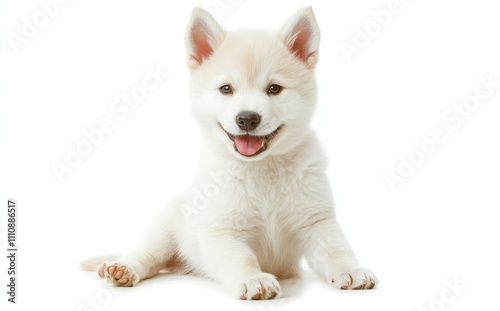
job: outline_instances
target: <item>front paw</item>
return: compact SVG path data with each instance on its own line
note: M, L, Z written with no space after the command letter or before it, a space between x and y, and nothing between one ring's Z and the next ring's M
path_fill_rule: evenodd
M98 274L101 278L106 279L112 283L118 286L127 287L131 287L136 285L139 281L139 276L129 265L116 263L117 262L110 262L104 263L97 269Z
M240 299L245 300L264 300L276 298L281 294L281 289L279 284L275 276L267 273L260 273L253 276L249 279L244 282L241 286L240 293Z
M375 287L378 281L375 275L369 269L365 268L357 267L359 268L351 268L339 269L329 274L331 276L327 279L334 286L340 289L347 290L351 290L371 289Z

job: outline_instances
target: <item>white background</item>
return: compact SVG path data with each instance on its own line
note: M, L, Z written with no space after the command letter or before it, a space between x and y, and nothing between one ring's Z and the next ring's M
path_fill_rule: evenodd
M1 302L11 310L187 310L212 307L222 310L302 310L313 307L320 310L498 310L499 251L500 165L500 87L455 129L443 119L443 113L473 94L481 76L500 80L500 6L496 1L476 0L458 1L400 0L401 11L348 62L339 46L343 42L353 45L357 27L362 29L375 18L369 12L385 9L390 1L231 1L235 9L219 15L212 1L68 1L17 53L8 39L9 33L20 34L24 17L30 19L42 9L36 0L2 1L0 9L1 55L0 71L2 251L4 255L7 197L18 200L19 247L17 305L7 304L5 255L1 256ZM213 13L226 28L247 27L278 28L294 10L312 3L322 32L321 52L317 73L320 97L313 126L318 129L330 159L329 169L338 217L361 262L375 272L381 282L377 290L348 292L333 289L306 272L303 280L285 284L283 299L267 302L243 302L230 297L216 282L188 276L163 276L146 281L135 288L113 288L100 282L96 274L79 272L77 263L86 257L126 252L136 245L155 214L191 178L193 164L202 153L197 127L192 121L186 105L188 72L185 65L183 32L193 6L201 6ZM103 117L112 119L116 128L60 182L50 165L54 160L64 164L67 146L74 147L85 138L81 131L95 129ZM112 102L141 82L148 67L158 65L171 75L122 121L110 108ZM386 171L397 173L400 156L407 159L417 147L414 141L430 138L433 129L442 128L448 137L392 192L383 175ZM455 298L444 283L457 281L462 287ZM98 309L87 304L88 299L97 299ZM440 303L443 290L448 296Z

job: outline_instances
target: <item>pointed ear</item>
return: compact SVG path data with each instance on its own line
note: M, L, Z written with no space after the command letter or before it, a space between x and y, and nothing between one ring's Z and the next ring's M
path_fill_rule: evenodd
M318 53L320 38L320 31L311 7L306 7L293 14L281 29L279 35L287 47L311 69L314 68L318 60Z
M191 70L193 70L199 67L205 59L209 58L225 37L225 32L212 16L206 11L198 7L194 7L186 32L185 40L188 56L188 65Z

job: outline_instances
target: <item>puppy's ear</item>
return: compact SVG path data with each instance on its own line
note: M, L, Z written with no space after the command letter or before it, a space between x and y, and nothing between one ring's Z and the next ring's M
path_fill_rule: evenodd
M196 69L202 64L204 60L210 57L226 35L225 32L212 16L206 11L198 7L195 7L192 12L191 18L186 31L185 40L188 56L188 67L192 70Z
M313 69L318 61L318 53L320 38L320 31L311 7L306 7L293 14L281 29L279 35L287 47L299 58L306 64L308 68Z

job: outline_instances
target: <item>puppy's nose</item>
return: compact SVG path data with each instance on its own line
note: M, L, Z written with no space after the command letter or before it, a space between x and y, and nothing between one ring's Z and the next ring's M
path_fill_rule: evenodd
M241 111L236 117L236 122L240 129L241 129L248 132L249 131L256 129L259 124L260 124L261 116L258 114L254 112L246 111Z

